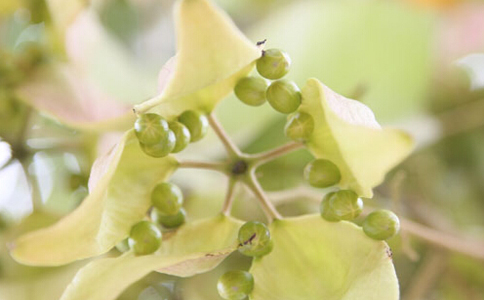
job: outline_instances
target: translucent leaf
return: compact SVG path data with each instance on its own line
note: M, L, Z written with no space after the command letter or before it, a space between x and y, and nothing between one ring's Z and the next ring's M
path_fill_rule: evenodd
M29 233L16 240L12 246L11 254L17 261L28 265L49 266L65 264L76 260L98 255L106 252L127 236L132 225L142 219L150 206L150 192L157 182L164 180L173 172L177 165L177 161L171 156L163 158L152 158L143 153L133 132L129 130L113 150L111 154L101 158L97 161L92 172L96 182L90 181L91 190L89 195L76 210L52 226Z
M66 31L65 40L66 51L71 63L81 70L84 74L104 92L113 97L118 101L125 103L140 103L153 95L156 91L156 73L152 74L146 68L142 69L136 63L136 58L109 32L103 27L96 13L92 10L86 9L80 13Z
M162 246L155 254L142 256L134 256L131 252L119 257L100 259L89 264L80 270L66 290L61 300L79 300L83 299L98 300L106 300L115 299L125 288L154 270L163 273L186 277L205 272L214 268L227 256L237 248L236 238L241 222L234 219L220 215L215 218L207 219L185 225L172 235L164 234Z
M325 221L318 214L290 219L275 221L271 226L271 232L274 243L273 251L268 255L254 261L250 271L254 277L255 287L249 299L254 300L312 300L316 299L335 300L367 300L374 299L397 300L399 296L399 288L389 249L385 243L372 240L365 235L360 228L349 222L342 222L334 223Z
M160 95L135 107L138 112L150 111L159 113L168 118L179 114L187 109L198 109L206 111L211 111L215 105L232 91L237 80L247 74L253 67L253 62L261 55L261 51L240 32L226 14L207 0L181 0L175 15L177 32L176 31L178 52L176 58L176 64L173 75Z
M127 129L131 127L134 121L134 115L129 106L121 104L113 98L102 91L86 77L78 69L71 65L61 65L59 64L39 69L25 82L16 90L21 99L38 110L71 127L91 131L118 130Z
M372 111L365 105L357 101L349 99L337 94L315 79L310 79L302 90L303 100L299 110L312 115L315 123L315 128L308 142L309 149L315 157L328 159L337 165L341 172L342 178L340 184L342 188L352 189L361 196L371 198L373 194L372 188L381 183L386 173L405 158L413 148L413 142L410 136L399 130L386 128L382 129L376 121Z

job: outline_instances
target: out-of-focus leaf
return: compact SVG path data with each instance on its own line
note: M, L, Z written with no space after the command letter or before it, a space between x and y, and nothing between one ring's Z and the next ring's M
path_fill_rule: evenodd
M444 12L442 20L439 24L437 35L437 57L440 68L447 68L451 67L454 61L472 53L482 52L484 49L484 5L479 2L473 2L464 4Z
M156 270L161 273L171 274L182 277L186 277L205 272L214 268L224 259L237 248L237 235L241 222L231 218L221 215L185 225L171 235L166 234L161 247L154 255L136 256L131 252L119 257L102 259L93 262L81 269L63 294L62 300L79 300L83 299L98 300L106 300L115 299L124 289L150 272Z
M26 81L18 87L17 92L21 99L31 105L38 110L71 127L91 131L100 131L130 128L134 121L134 115L129 106L120 103L102 91L88 78L72 65L63 65L59 64L44 67L38 70Z
M295 1L279 10L270 14L259 23L254 23L253 28L249 31L248 36L257 39L268 38L266 48L281 48L288 52L293 62L289 76L302 86L308 77L316 77L339 93L348 96L352 95L358 87L363 87L366 91L360 99L370 106L381 120L387 121L407 117L426 108L432 67L434 45L432 36L435 32L436 19L434 12L416 7L402 1L365 1L340 0L336 1Z
M332 223L324 220L318 215L312 215L297 218L275 221L271 226L271 234L274 244L273 252L261 258L255 259L250 270L255 279L255 287L249 299L256 300L312 300L317 299L340 300L367 300L374 299L397 300L399 296L398 282L389 252L388 246L383 242L371 240L354 224L347 222Z
M7 15L12 13L22 5L21 1L19 0L11 0L9 1L1 1L0 4L0 16Z
M65 42L67 55L71 63L81 70L83 74L87 77L108 95L114 98L118 101L131 104L141 102L152 96L156 93L156 73L151 74L142 69L135 63L136 58L128 52L126 47L104 28L95 12L87 9L80 13L66 31Z
M253 67L253 62L261 55L261 51L255 44L250 42L236 27L226 14L207 0L182 0L179 4L176 15L177 41L177 49L176 64L173 75L160 95L134 107L139 112L149 111L158 113L168 118L175 116L188 109L198 109L206 111L211 111L217 103L231 92L238 79L246 75Z
M386 173L405 158L413 148L413 141L407 134L399 130L386 128L382 129L376 121L372 111L365 105L357 101L349 99L337 94L314 78L310 79L302 90L303 100L299 110L313 116L315 128L307 144L314 156L331 160L340 170L342 178L339 184L341 188L348 188L353 190L363 197L371 198L373 194L372 188L381 183Z
M75 19L85 6L85 1L79 0L68 1L60 0L45 0L54 23L56 28L62 36L65 30Z
M128 235L131 226L143 218L151 204L150 193L153 187L160 181L164 180L173 172L177 165L177 161L171 156L163 158L152 158L143 153L133 132L129 130L113 150L111 154L99 159L92 172L94 177L99 178L96 182L90 181L90 194L77 209L54 225L22 236L12 244L11 255L19 262L29 265L61 265L76 260L98 255L106 252Z
M4 278L0 279L0 300L23 300L27 299L32 300L47 300L58 299L62 295L62 291L69 282L81 265L78 263L52 270L49 270L41 274L31 277L12 279Z

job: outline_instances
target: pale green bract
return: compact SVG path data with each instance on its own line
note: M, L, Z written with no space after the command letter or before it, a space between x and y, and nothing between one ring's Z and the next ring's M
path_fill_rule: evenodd
M156 270L161 273L169 274L181 277L186 277L209 271L215 267L237 248L237 234L242 222L219 214L215 218L206 219L184 225L175 233L170 236L166 234L164 235L161 248L152 255L135 256L130 252L116 258L103 258L90 263L79 271L62 296L61 300L108 300L115 299L124 289L150 272Z
M334 92L316 79L309 79L306 85L302 90L303 99L299 111L305 112L312 115L315 124L313 132L307 142L308 147L315 157L327 159L337 165L341 173L341 179L339 186L344 189L350 189L356 192L359 196L371 198L373 194L372 189L383 181L385 174L404 159L413 150L413 142L410 136L402 131L395 129L386 128L382 129L375 119L372 111L365 105L357 101L346 98Z
M325 221L318 215L310 215L301 217L275 221L271 226L271 233L274 244L273 252L263 257L255 260L249 272L254 276L255 285L250 300L313 300L317 299L334 300L397 300L399 296L399 287L388 246L383 242L378 242L366 237L360 228L353 224L345 221L336 223Z
M160 181L167 179L176 168L179 163L171 156L160 159L156 159L148 156L143 153L133 131L128 131L110 154L97 160L93 168L89 184L90 194L77 209L52 226L23 235L12 244L11 254L17 261L27 265L48 266L62 265L77 260L98 255L107 252L119 242L128 236L131 226L143 219L151 204L150 193L154 186Z
M157 113L170 120L189 109L208 112L212 111L216 104L231 92L239 79L246 76L254 66L255 60L261 56L261 50L243 35L224 12L207 0L182 0L179 4L176 14L176 20L177 52L174 70L160 95L134 107L137 112L152 112ZM167 61L171 68L173 61Z

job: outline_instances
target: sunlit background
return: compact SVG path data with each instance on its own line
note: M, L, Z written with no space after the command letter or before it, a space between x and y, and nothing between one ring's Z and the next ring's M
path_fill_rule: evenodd
M215 0L254 43L266 39L268 48L281 48L290 54L293 65L288 77L302 86L307 78L316 77L341 95L361 101L371 108L382 125L406 129L418 142L415 152L387 176L385 183L375 189L375 198L366 201L367 206L389 207L404 219L412 220L432 229L438 240L451 241L455 249L448 249L405 230L390 241L403 300L432 299L441 300L484 299L484 256L469 251L468 246L477 247L484 245L484 2L459 0ZM75 208L88 193L87 183L91 165L99 153L106 152L116 139L117 133L102 134L63 125L81 121L106 119L115 111L143 101L156 94L159 69L176 52L171 0L71 0L1 0L0 8L0 300L56 300L84 262L53 268L35 268L18 265L9 257L6 244L21 233L51 224ZM256 108L245 106L231 96L217 108L218 117L237 143L248 152L261 151L284 143L285 116L274 112L267 104ZM261 167L258 176L284 215L295 215L317 211L321 193L310 189L303 181L302 170L312 156L299 152ZM214 271L183 280L159 274L151 274L127 290L119 299L160 300L219 300L215 286L218 278L226 269L247 268L250 261L235 253ZM188 214L191 220L212 215L221 207L224 190L215 189L220 178L209 173L182 170L173 179L184 189ZM240 189L234 209L235 216L246 219L264 218L248 193ZM222 152L214 135L189 147L187 156L217 159ZM67 65L75 88L65 89L54 75L33 76L36 70L60 63ZM297 187L297 202L274 192ZM45 3L64 3L57 11L49 11Z

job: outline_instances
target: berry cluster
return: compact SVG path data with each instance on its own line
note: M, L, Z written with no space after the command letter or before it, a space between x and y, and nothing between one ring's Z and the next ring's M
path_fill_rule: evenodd
M235 94L243 103L253 106L260 106L267 101L277 112L290 114L284 130L287 137L302 145L310 139L314 129L314 119L309 113L297 111L303 101L300 89L294 82L282 79L289 71L291 60L285 52L275 49L262 51L262 55L257 62L257 71L262 77L251 76L240 79L233 90ZM177 153L183 150L189 143L199 141L207 132L209 124L207 117L200 112L189 110L178 116L177 121L169 122L159 115L152 113L141 114L135 122L134 130L142 150L148 155L154 157L164 157L171 153ZM157 185L151 193L152 208L150 213L151 221L142 221L132 226L129 237L117 248L125 251L131 248L138 255L150 254L158 250L161 245L162 233L157 225L167 229L175 228L185 223L185 212L182 207L184 197L178 186L164 182ZM357 193L351 190L339 190L326 193L320 205L320 212L323 219L331 222L352 221L362 213L364 203ZM240 228L238 234L238 250L241 254L251 257L261 257L270 253L274 246L268 226L261 222L249 221ZM243 299L251 293L254 285L254 280L251 274L245 271L236 270L225 273L219 280L217 288L221 297L228 300ZM315 159L304 168L304 176L311 186L318 188L332 187L341 183L342 175L337 165L328 159ZM366 235L377 240L385 240L396 234L399 229L399 220L391 211L379 210L368 215L363 223L363 230ZM257 163L251 165L251 156L238 152L236 161L230 162L232 175L242 179L257 167ZM250 175L247 184L251 187Z
M164 157L171 153L177 153L186 148L189 143L198 141L204 137L208 130L208 121L205 115L197 111L189 110L184 112L179 116L176 121L169 122L159 115L154 113L147 113L139 115L134 125L134 131L141 148L145 154L157 158ZM183 196L181 191L176 185L166 182L162 182L155 187L151 194L152 209L150 215L151 221L142 221L134 225L130 230L129 238L120 243L117 247L120 251L127 251L132 248L136 255L145 255L153 253L161 247L162 233L156 224L158 224L167 229L177 228L185 222L186 213L182 207L183 201Z
M290 115L285 127L285 135L291 139L300 142L307 142L314 129L314 120L310 114L297 111L302 101L300 89L294 82L282 79L289 71L291 61L287 53L277 49L264 50L262 56L257 62L257 71L263 78L251 76L240 79L234 88L234 92L238 99L247 105L259 106L267 102L278 112ZM321 217L330 222L347 221L353 220L360 215L363 209L363 201L353 190L339 190L325 195L320 206ZM239 233L239 252L248 256L259 257L270 253L273 247L269 229L265 224L258 222L248 222L241 227ZM395 214L387 210L377 210L368 215L363 223L363 231L369 237L378 240L385 240L395 235L399 229L399 220ZM304 176L311 186L319 188L327 188L338 184L341 180L341 174L339 169L331 160L321 159L315 159L304 168ZM217 286L220 295L226 300L244 299L251 291L253 287L253 278L250 273L243 271L229 271L220 278ZM275 80L270 85L266 79Z
M159 228L158 225L168 230L176 228L182 225L185 221L186 212L182 207L183 201L183 195L180 189L174 184L166 182L162 182L155 187L151 194L151 201L152 207L150 215L151 221L144 220L137 223L131 228L129 237L116 246L119 251L124 252L132 249L136 255L145 255L153 253L160 248L162 239L162 233Z
M158 114L148 113L139 115L134 125L134 130L142 149L147 155L154 157L164 157L171 153L177 153L185 149L189 143L198 141L204 137L208 130L208 121L205 115L197 111L189 110L182 113L177 119L179 121L168 122Z

